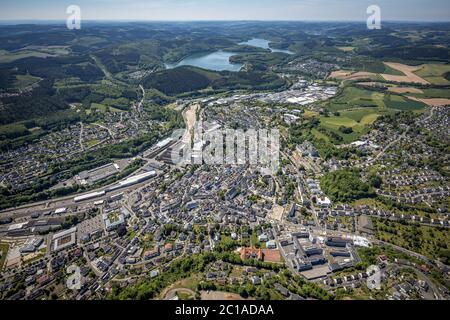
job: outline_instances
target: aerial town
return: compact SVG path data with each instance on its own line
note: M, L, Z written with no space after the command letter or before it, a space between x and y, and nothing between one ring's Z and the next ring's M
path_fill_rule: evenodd
M167 271L173 263L194 254L237 251L239 264L228 257L210 264L195 278L199 288L167 291L161 298L172 299L182 297L193 298L208 294L211 288L249 287L244 296L264 285L270 298L302 299L302 287L291 286L286 278L299 277L316 285L317 296L360 291L371 274L357 267L362 262L359 249L367 250L384 242L374 237L374 227L394 221L403 225L414 224L442 228L449 228L445 204L450 194L449 186L426 187L447 180L431 168L417 169L411 160L419 161L419 157L399 151L402 145L413 139L415 148L423 148L421 154L434 151L422 143L419 133L389 134L390 126L382 128L389 139L380 139L380 133L375 130L348 146L363 151L363 157L339 161L324 161L311 143L306 141L292 149L281 149L282 168L273 175L263 175L256 165L180 165L173 162L169 154L191 139L181 138L178 142L169 137L160 141L146 153L119 163L112 163L78 174L74 179L74 183L95 185L96 181L117 174L126 163L139 160L145 163L138 172L107 187L76 196L41 202L5 212L0 229L4 245L10 249L5 254L1 290L10 299L66 298L71 299L105 298L115 290L133 285L144 275L152 279ZM254 112L255 104L263 100L283 104L290 93L269 95L234 96L212 100L183 101L188 135L197 117L215 124L213 130L229 127L261 127L276 120L287 126L301 120L302 111L283 107ZM387 299L449 299L448 290L436 284L429 276L429 272L448 272L447 267L413 251L398 247L399 253L387 250L375 255L375 262L382 272L381 280L388 288L383 293ZM375 192L401 204L425 203L437 213L425 216L406 215L371 204L334 203L321 189L320 179L325 171L331 172L353 167L366 168L370 165L379 165L384 182ZM442 139L442 128L448 129L448 110L436 107L415 120L417 124L426 123L437 130L432 132ZM80 265L80 290L72 290L66 286L67 265ZM304 91L304 99L322 99L323 92L331 95L331 89ZM405 191L405 186L424 184L424 189ZM412 164L392 168L392 162L402 163L401 156ZM296 99L303 100L303 95L298 93Z
M68 42L63 29L55 31L65 46L45 46L52 53L42 58L42 48L30 46L20 30L14 32L27 52L21 53L12 40L0 41L0 73L7 79L0 89L0 196L0 300L348 300L450 300L449 150L450 136L449 64L437 49L448 48L448 30L441 26L430 26L416 33L414 27L393 24L389 36L413 47L415 39L434 42L427 52L402 59L395 50L387 52L388 40L343 29L343 25L301 25L305 32L281 23L258 32L251 25L216 25L210 39L202 24L193 24L185 29L175 25L121 25L108 28L94 25ZM226 57L225 65L211 66L210 57ZM371 56L367 49L386 50L385 57ZM0 39L9 35L0 25Z

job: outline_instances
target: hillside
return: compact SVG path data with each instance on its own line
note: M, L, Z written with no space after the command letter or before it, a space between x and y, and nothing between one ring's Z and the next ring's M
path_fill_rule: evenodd
M178 68L165 70L151 75L143 80L144 87L157 89L167 95L176 95L181 93L204 89L208 87L214 80L221 77L216 73L192 67L184 66Z
M183 66L173 69L164 70L150 75L143 82L145 87L155 89L167 95L172 96L204 89L211 87L215 90L225 90L247 89L262 90L277 89L283 87L287 82L276 75L258 72L215 72L189 66Z

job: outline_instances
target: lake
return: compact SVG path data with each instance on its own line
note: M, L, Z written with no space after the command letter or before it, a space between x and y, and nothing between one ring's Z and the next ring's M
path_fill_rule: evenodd
M234 63L230 63L230 57L238 53L226 52L221 50L211 53L207 54L203 53L191 55L183 59L175 64L165 64L166 68L170 69L182 66L188 65L215 71L239 71L243 66L243 64Z
M234 63L230 63L230 57L234 55L239 54L234 52L227 52L220 50L215 52L209 53L201 53L190 55L186 57L180 61L174 64L165 64L166 69L171 69L182 66L192 66L215 71L240 71L244 64ZM273 52L280 52L288 54L295 54L288 50L272 49L269 45L270 41L263 39L254 38L246 42L238 43L241 45L248 45L262 48L269 49Z
M254 38L246 42L242 42L238 44L243 45L247 45L261 48L265 49L269 49L273 52L279 52L289 54L291 55L295 53L288 50L276 49L270 48L269 43L271 42L270 41L263 39L258 38Z

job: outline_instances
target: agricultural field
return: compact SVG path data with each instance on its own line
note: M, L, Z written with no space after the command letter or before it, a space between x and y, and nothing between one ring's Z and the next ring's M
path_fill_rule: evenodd
M344 46L340 47L336 47L340 50L344 52L353 52L355 48L356 47L348 46Z
M411 99L402 96L396 95L386 95L384 99L384 102L387 108L398 110L407 111L416 111L423 110L425 106L425 104L420 101L411 100Z
M395 68L394 68L388 64L384 63L383 64L385 69L384 70L383 74L387 74L397 76L404 76L405 74L401 71Z
M377 107L384 108L383 94L378 92L367 90L361 89L354 87L348 86L343 89L342 93L335 98L326 103L328 104L326 107L330 112L347 110L355 108L368 107Z
M402 86L391 84L385 84L377 82L360 82L356 84L361 87L373 88L375 90L384 90L387 88L388 93L397 94L394 96L389 95L387 99L395 104L389 103L395 109L397 109L395 102L405 102L406 98L411 105L409 109L414 110L418 110L422 109L416 104L418 102L430 106L450 105L450 90L439 88L420 88L409 86ZM404 106L400 106L400 110L404 110ZM399 98L400 94L404 98Z
M351 127L352 128L359 129L359 123L352 119L346 117L340 116L336 117L321 117L320 119L322 124L326 126L331 128L335 127L337 128L341 126Z
M423 90L417 88L411 87L392 86L389 86L388 90L391 92L401 94L405 94L410 93L415 94L419 94L423 93Z
M364 108L360 109L353 109L355 110L340 112L341 116L350 118L359 123L362 125L369 125L373 123L381 114L384 114L389 112L389 110L384 110L377 108Z
M362 135L368 132L370 125L382 114L386 114L388 111L377 111L380 109L372 108L370 109L359 109L351 111L347 111L341 112L339 116L320 117L320 127L330 131L342 138L342 143L349 143L355 141ZM325 130L325 133L315 129L312 132L315 137L319 139L329 140ZM345 133L340 130L342 127L351 128L353 132Z
M419 110L423 108L424 104L417 101L413 101L400 95L394 94L385 94L382 92L362 89L350 86L343 88L342 93L335 98L327 102L325 106L330 112L341 111L347 111L355 109L368 108L372 109L375 108L383 109L388 108L399 110Z
M333 71L328 78L342 80L367 80L367 79L385 82L396 83L408 83L424 85L449 85L450 83L445 77L446 74L450 72L450 65L436 64L427 64L416 66L412 66L404 64L391 62L383 62L384 71L380 72L354 71L343 70ZM393 92L404 93L399 91L395 91Z
M92 103L91 106L90 110L98 110L103 113L106 113L107 109L110 112L123 112L123 110L119 109L109 105L97 103Z
M331 79L346 80L348 81L353 80L362 80L366 79L377 80L381 80L380 76L376 74L375 73L362 71L354 72L342 70L338 70L340 71L334 71L330 74L329 78Z
M30 75L16 75L16 80L14 85L16 89L22 90L40 81L41 79L42 78L32 76Z
M445 77L445 74L450 72L450 65L434 64L426 64L424 65L423 65L416 71L414 73L419 76L426 80L432 84L437 85L449 85L450 83Z
M333 71L328 78L333 78L341 80L362 80L367 79L383 81L383 80L391 82L411 82L415 83L426 84L427 82L412 72L419 70L419 67L408 66L403 64L388 62L381 63L376 61L369 65L369 70L365 68L358 71L351 71L343 70Z
M389 62L384 62L385 65L391 69L397 70L402 75L382 74L381 75L385 80L391 82L408 83L415 83L424 85L429 83L428 81L422 78L414 72L419 71L420 67L416 66L411 66L399 63Z
M355 87L350 85L344 87L339 95L323 104L324 108L333 113L328 115L319 117L321 123L318 130L311 131L315 138L327 140L328 142L333 135L335 143L349 143L355 141L362 135L368 132L371 124L375 122L380 115L390 114L401 111L422 111L425 107L425 103L399 94ZM345 131L343 127L348 128Z
M356 123L353 125L342 125L340 121L334 121L334 123L325 122L321 124L321 127L326 129L333 133L334 134L341 137L343 139L340 141L334 139L334 144L345 143L343 144L354 142L352 141L358 140L360 136L368 132L365 128ZM346 134L343 133L339 131L340 126L341 127L352 128L353 132ZM342 123L348 122L344 119Z
M326 135L320 132L316 129L315 128L311 130L311 132L316 139L320 140L324 140L328 142L330 141L329 137Z
M92 103L90 108L92 112L93 109L94 110L98 110L103 113L106 113L107 106L102 104L96 103Z
M31 57L44 58L51 56L50 54L37 51L21 51L16 53L12 53L5 51L0 51L0 63L9 63L13 62L17 60Z
M31 47L26 47L19 51L15 52L10 52L6 50L0 50L0 63L10 63L21 59L33 57L40 58L45 58L50 57L61 56L69 54L71 52L64 46L29 46Z
M414 94L413 96L419 97L422 98L445 98L450 99L450 90L448 89L427 88L422 90L422 94Z
M305 110L304 114L303 112L303 117L307 118L311 118L319 115L319 113L311 110Z
M425 104L429 106L439 106L450 105L450 99L436 98L426 98L428 99L421 98L411 97L408 99L421 103Z
M117 99L107 98L102 101L102 104L112 107L116 106L122 108L128 108L130 104L130 101L126 98L119 98Z

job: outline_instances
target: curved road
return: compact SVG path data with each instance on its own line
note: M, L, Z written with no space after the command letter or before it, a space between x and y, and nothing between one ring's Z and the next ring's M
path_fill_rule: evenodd
M412 266L408 265L399 264L397 265L392 265L388 266L388 269L395 268L399 268L406 269L410 270L414 272L423 280L427 283L429 287L432 291L435 299L439 299L440 300L444 299L440 293L437 286L436 286L432 280L430 280L428 276L418 269Z
M195 292L190 289L186 288L175 288L168 291L168 292L163 295L164 296L164 300L171 300L171 298L175 297L177 292L180 292L191 295L193 299L194 297L195 299Z

